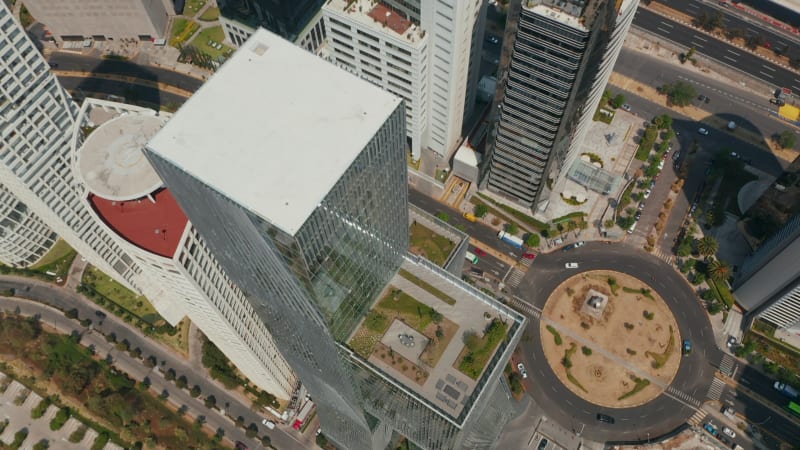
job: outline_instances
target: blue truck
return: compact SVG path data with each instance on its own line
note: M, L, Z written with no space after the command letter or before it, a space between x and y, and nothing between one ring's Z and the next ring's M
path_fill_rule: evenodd
M497 236L498 238L511 245L515 247L520 249L523 247L524 241L520 238L510 234L504 231L500 231Z

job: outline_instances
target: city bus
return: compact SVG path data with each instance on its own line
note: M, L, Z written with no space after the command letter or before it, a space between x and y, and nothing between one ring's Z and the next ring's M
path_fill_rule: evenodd
M465 255L466 260L469 261L473 264L477 264L479 260L479 258L474 254L468 251L467 251Z
M800 416L800 404L790 401L790 402L787 407L791 412L798 416Z

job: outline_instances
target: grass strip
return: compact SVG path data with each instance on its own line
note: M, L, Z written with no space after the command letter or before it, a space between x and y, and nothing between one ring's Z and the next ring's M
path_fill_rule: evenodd
M669 326L669 338L667 346L663 353L657 353L649 351L645 351L645 355L653 359L652 366L654 369L658 369L664 366L665 364L671 356L674 350L675 341L674 334L672 326Z
M637 289L626 287L622 287L623 291L627 293L640 294L652 300L656 300L655 299L650 289L643 288Z
M636 394L650 385L650 379L644 379L636 377L633 377L633 381L636 383L632 390L624 394L617 399L619 400L623 400L627 398L631 397Z
M445 293L439 290L432 285L417 277L404 269L400 269L400 275L428 292L437 298L450 305L455 305L456 300L451 297Z
M559 346L562 345L562 340L559 332L554 328L550 325L547 325L546 328L554 337L554 340L555 344Z
M496 206L509 215L510 215L519 221L528 225L538 230L538 231L549 230L549 225L532 217L507 205L502 204L483 194L477 193L478 196Z

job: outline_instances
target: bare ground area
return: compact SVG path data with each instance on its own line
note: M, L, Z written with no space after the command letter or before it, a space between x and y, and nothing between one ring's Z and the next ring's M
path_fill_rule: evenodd
M628 275L611 271L591 271L572 277L560 285L551 295L543 310L540 334L544 351L549 363L563 384L585 400L608 407L624 408L645 403L658 396L671 381L677 372L681 357L677 322L663 299L645 283ZM608 303L600 317L594 317L582 311L582 306L590 289L608 296ZM561 345L557 345L555 335L545 326L552 322L552 329L559 334ZM613 291L609 279L616 280ZM640 386L636 392L631 393L637 385L637 378Z

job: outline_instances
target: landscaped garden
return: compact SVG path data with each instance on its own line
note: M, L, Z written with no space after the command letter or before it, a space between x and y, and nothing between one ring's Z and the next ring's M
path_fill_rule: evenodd
M482 336L479 336L473 332L467 332L463 337L465 346L458 358L456 360L455 367L460 371L471 378L477 380L482 373L497 347L506 337L508 330L508 325L497 319L493 319L486 327Z
M233 49L222 43L225 37L224 32L221 26L207 28L202 30L189 44L193 46L210 57L215 61L221 56L229 56L233 51Z
M145 297L130 290L107 275L95 267L90 265L86 269L83 274L82 283L95 292L112 302L117 306L132 314L148 323L152 324L159 320L160 316L150 302Z
M658 396L672 380L680 365L679 337L677 333L677 322L664 301L644 282L625 274L608 271L591 271L572 277L560 285L551 295L542 313L541 342L548 362L564 385L589 402L609 407L629 407L645 403Z
M174 47L179 48L185 44L195 33L200 27L196 22L188 19L178 17L173 22L171 35L170 37L169 44Z
M435 367L457 330L458 326L431 307L420 302L401 290L390 286L389 289L368 314L349 342L350 347L363 358L378 357L385 362L389 361L393 367L402 373L407 372L415 374L412 378L418 378L415 371L401 369L405 365L411 364L417 367L421 363L429 367ZM380 342L391 325L396 320L401 322L425 336L429 340L418 361L407 361L395 352L391 352ZM417 382L425 383L420 376Z
M443 266L456 244L448 238L438 234L417 222L413 222L410 228L410 251L415 254L425 257L436 265Z
M147 447L182 448L219 448L220 437L210 438L202 429L199 422L192 423L170 408L161 400L107 363L79 344L71 337L45 332L37 320L2 314L0 318L0 341L11 359L8 363L2 363L2 371L23 381L42 397L47 398L65 411L55 418L51 426L58 428L71 414L100 432L93 448L101 448L109 439L124 447L133 448L136 441Z
M43 256L35 265L31 266L31 269L47 274L48 272L55 273L57 277L65 278L77 254L77 252L68 245L63 239L59 239L50 251Z

